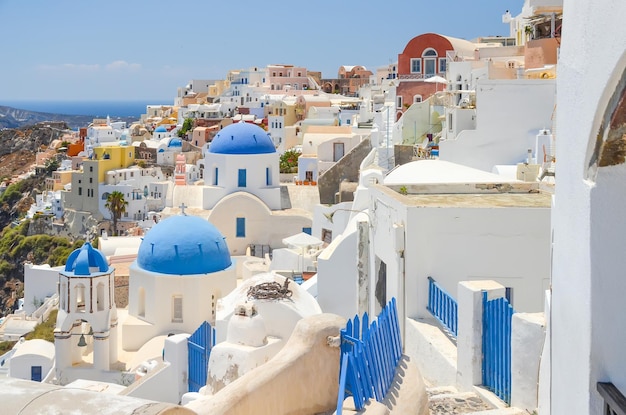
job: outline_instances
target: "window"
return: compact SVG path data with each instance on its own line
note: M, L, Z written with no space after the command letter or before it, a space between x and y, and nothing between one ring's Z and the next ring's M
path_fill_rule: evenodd
M84 312L85 310L85 287L83 284L79 284L75 286L76 304L76 312Z
M437 65L437 51L431 48L428 48L423 52L422 57L424 57L424 71L425 77L430 77L436 75Z
M426 78L431 77L436 75L436 66L437 58L424 58L424 75Z
M415 95L413 98L413 102L415 103L419 103L423 100L421 95Z
M213 185L217 186L218 184L218 174L219 172L218 167L215 167L214 172L214 181Z
M411 73L420 73L422 72L421 65L421 59L419 58L415 59L411 59Z
M97 296L96 300L97 306L97 311L103 311L105 306L105 289L104 285L102 282L98 283L96 293L97 291Z
M330 244L332 241L332 230L327 229L323 228L322 231L322 238L321 238L325 243Z
M271 184L271 179L270 168L268 167L266 167L266 186L270 186Z
M93 166L90 166L90 172L93 172Z
M447 69L447 59L445 58L439 58L439 73L445 73Z
M245 218L236 218L236 237L240 237L241 238L245 237Z
M81 196L82 196L82 187L79 187L78 190L78 195Z
M345 152L344 143L333 143L333 161L336 162L338 161L344 156Z
M403 96L397 96L396 98L397 100L397 104L396 102L397 109L401 109L402 107L403 102L402 97Z
M246 187L246 169L239 169L238 172L238 187Z
M145 291L144 287L140 287L138 291L138 313L139 317L145 317Z
M183 299L181 295L174 295L172 298L172 322L183 322Z
M302 230L302 232L307 234L310 235L312 234L312 228L310 227L303 227Z

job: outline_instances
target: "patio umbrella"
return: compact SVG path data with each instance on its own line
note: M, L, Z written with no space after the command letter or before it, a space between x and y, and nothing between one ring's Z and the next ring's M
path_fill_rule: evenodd
M300 270L302 273L303 269L304 254L306 249L310 246L321 246L324 242L316 237L309 235L303 232L283 239L282 242L287 245L294 248L301 248L301 259Z
M440 76L433 76L431 77L427 78L423 81L425 82L430 83L440 84L438 83L446 84L448 83L447 79L444 78ZM436 91L438 87L436 85Z

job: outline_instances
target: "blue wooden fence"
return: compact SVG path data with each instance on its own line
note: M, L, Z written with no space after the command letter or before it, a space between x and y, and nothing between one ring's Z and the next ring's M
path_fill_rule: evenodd
M190 392L198 392L200 388L206 385L209 358L212 347L215 345L215 330L206 320L193 334L188 340L188 387Z
M456 300L442 288L438 285L432 277L428 277L429 284L428 291L428 302L427 309L443 326L455 339L458 332L458 306Z
M337 409L337 415L341 415L344 400L346 396L352 396L357 410L361 410L369 399L374 398L378 401L382 401L393 381L397 365L402 355L402 345L395 297L385 306L375 321L369 324L369 318L366 312L360 320L358 315L348 322L345 329L341 329L341 363Z
M505 402L510 403L511 385L511 324L514 311L508 300L504 297L491 300L487 300L487 293L483 291L483 356L482 369L483 385L492 391Z

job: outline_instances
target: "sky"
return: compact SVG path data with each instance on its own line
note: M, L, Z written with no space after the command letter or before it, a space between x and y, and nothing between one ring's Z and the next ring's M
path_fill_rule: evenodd
M427 1L420 0L368 1L319 0L315 2L296 2L281 0L221 2L188 0L184 2L165 1L109 0L100 2L80 0L0 0L0 37L3 41L0 50L0 102L19 100L65 100L102 101L147 100L173 102L177 89L193 79L224 79L228 70L273 64L291 64L322 72L324 78L336 77L340 65L362 65L372 70L395 61L412 37L431 32L471 40L481 36L509 35L508 25L502 23L502 16L507 9L514 16L520 13L524 0L449 0Z

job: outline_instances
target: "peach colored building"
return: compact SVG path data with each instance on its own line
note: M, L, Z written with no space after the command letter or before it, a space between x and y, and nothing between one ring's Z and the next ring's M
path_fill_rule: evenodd
M280 90L308 90L310 86L309 84L309 80L306 68L289 65L276 64L274 65L268 65L267 68L269 85L271 91Z
M322 90L327 93L338 93L347 96L356 96L361 86L369 84L373 72L360 65L351 66L345 65L341 65L338 71L338 79L326 79L322 80Z
M307 116L309 109L313 107L330 107L331 105L330 99L326 96L318 95L301 95L297 98L295 106L296 116L298 121L304 120Z

